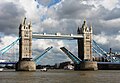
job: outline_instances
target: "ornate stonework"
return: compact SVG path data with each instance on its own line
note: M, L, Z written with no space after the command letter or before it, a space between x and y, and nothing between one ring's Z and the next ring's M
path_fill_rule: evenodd
M35 71L36 69L36 65L34 61L32 61L32 28L31 23L27 24L26 23L26 19L25 17L23 21L21 25L20 23L19 32L19 38L20 36L19 45L19 60L16 65L16 71Z
M78 34L83 34L84 38L83 36L83 39L78 39L78 56L81 60L86 61L91 61L92 59L92 27L88 27L86 23L86 22L85 20L82 26L82 28L78 28Z
M20 42L19 47L19 52L20 56L19 54L19 60L27 59L27 60L31 59L32 53L32 28L31 23L27 24L26 23L26 19L25 17L23 21L21 25L20 23L19 32L19 37L21 37L20 41L18 42Z

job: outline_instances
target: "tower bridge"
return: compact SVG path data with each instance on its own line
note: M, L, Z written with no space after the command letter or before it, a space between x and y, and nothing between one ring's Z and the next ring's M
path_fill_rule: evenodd
M111 62L120 63L120 58L119 58L116 56L111 56L111 52L109 53L108 53L101 48L92 38L92 32L93 34L92 26L88 27L86 22L85 20L81 28L78 27L77 33L76 35L72 34L64 34L58 33L52 34L42 33L44 34L37 33L33 33L32 30L32 25L30 21L30 23L26 23L26 17L20 25L19 28L19 35L18 39L13 42L9 45L5 47L0 50L0 56L1 56L5 55L7 51L17 44L18 40L19 42L19 61L16 63L15 61L16 66L16 70L19 71L34 71L36 70L36 66L35 62L42 58L39 57L43 57L45 53L49 51L52 47L48 47L43 53L36 58L33 58L32 60L32 38L43 39L58 39L73 40L77 40L78 46L78 56L74 56L71 52L64 47L59 48L73 61L75 66L75 70L96 70L98 69L97 64L97 62L92 61L95 60L99 59L101 62L101 58L104 63L104 61ZM1 64L14 64L14 63L7 61L9 62L0 63ZM98 67L99 66L101 63L98 63Z
M79 64L75 64L75 69L79 70L83 69L81 70L87 70L91 69L93 70L97 70L97 63L92 61L92 27L87 27L86 21L85 20L81 28L78 28L77 33L79 34L75 35L72 34L68 35L63 35L59 33L53 34L45 34L47 33L41 34L32 34L32 28L31 21L28 25L26 22L26 17L20 25L19 28L19 38L20 36L19 45L19 60L17 64L16 65L16 70L19 71L34 71L36 70L36 66L34 62L33 60L32 62L32 38L45 39L77 39L78 45L78 58L81 60Z

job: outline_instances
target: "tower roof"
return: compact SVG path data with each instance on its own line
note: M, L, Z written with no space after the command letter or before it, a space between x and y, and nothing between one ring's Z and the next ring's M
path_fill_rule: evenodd
M78 26L77 33L80 33L80 28Z
M85 18L84 20L82 28L83 27L85 26L86 27L87 27L86 20Z
M24 25L26 22L26 16L23 20L22 24Z

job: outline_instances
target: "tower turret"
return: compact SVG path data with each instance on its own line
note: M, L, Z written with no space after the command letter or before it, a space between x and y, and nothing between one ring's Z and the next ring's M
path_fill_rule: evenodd
M25 17L22 22L22 25L25 25L26 23L26 17Z
M32 54L32 27L31 23L27 24L26 22L26 18L23 19L25 20L23 20L21 25L20 23L19 32L19 37L20 37L22 38L18 41L20 42L19 46L20 52L19 50L20 54L19 52L20 56L19 54L19 60L28 59L29 61L32 57L31 58Z
M92 24L89 29L91 33L93 32L92 28Z
M77 33L78 34L80 34L80 28L78 26Z
M78 27L77 33L83 35L83 38L81 38L77 39L78 43L78 57L82 60L80 64L75 64L75 70L80 70L78 69L83 70L97 70L98 69L97 62L92 61L92 25L91 27L87 27L86 20L84 20L82 27L79 29Z
M87 24L85 19L82 26L79 30L81 32L77 34L83 34L84 39L83 37L83 39L78 39L78 57L82 60L88 61L92 60L92 41L91 43L92 39L92 27L88 28L90 27L87 27Z
M36 66L33 60L32 59L32 26L31 21L28 25L26 22L26 18L24 18L24 19L20 25L19 28L19 38L20 36L19 45L19 60L16 65L16 70L19 71L35 71L36 70Z

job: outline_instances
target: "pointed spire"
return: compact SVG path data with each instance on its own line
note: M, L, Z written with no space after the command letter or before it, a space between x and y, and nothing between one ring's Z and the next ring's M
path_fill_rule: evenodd
M82 27L83 28L87 27L86 23L86 19L84 17L84 21Z
M32 25L31 20L28 25L29 29L31 29Z
M22 25L25 25L26 23L26 16L23 20Z
M84 18L84 24L86 24L86 18Z
M92 23L89 29L90 31L91 33L92 31Z
M77 32L79 35L80 31L79 27L78 26Z
M87 29L86 19L84 17L84 21L82 26L82 30L84 33Z
M29 25L32 26L32 23L31 20Z

